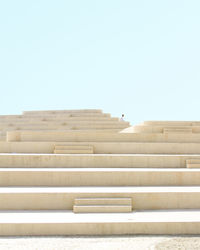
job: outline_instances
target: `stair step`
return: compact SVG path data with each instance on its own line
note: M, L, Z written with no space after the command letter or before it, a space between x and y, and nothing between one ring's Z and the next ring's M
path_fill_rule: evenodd
M150 210L163 209L200 209L200 187L159 187L125 187L120 187L50 187L46 188L42 187L14 187L0 188L0 210L68 210L72 210L74 205L74 200L77 198L116 198L120 197L125 198L130 197L134 202L133 208L136 210L145 210L152 209Z
M132 205L132 199L130 198L76 198L74 202L75 205Z
M74 214L73 212L60 210L52 211L46 211L42 210L34 211L13 211L7 210L0 212L0 236L23 235L41 235L100 235L116 235L123 234L121 235L148 234L160 234L158 235L167 234L193 234L200 235L200 210L179 210L174 211L170 210L163 210L136 211L129 213L123 213L119 214L111 213L101 213L97 214L93 213L86 214Z
M192 128L182 128L184 129L178 128L164 128L163 131L163 133L192 133Z
M48 187L53 186L67 187L72 186L76 187L91 186L93 187L98 186L108 186L112 187L123 186L200 186L200 168L193 169L191 168L163 168L165 169L157 168L109 168L0 168L0 186L44 186Z
M74 205L73 208L73 212L76 213L113 213L132 212L132 206L130 205Z

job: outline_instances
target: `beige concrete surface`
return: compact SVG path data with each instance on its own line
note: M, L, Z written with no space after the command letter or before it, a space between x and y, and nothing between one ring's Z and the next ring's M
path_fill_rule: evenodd
M157 121L145 121L141 124L139 125L155 126L159 126L161 125L164 126L162 125L167 126L187 126L200 125L200 121L159 121L155 120Z
M146 154L75 154L77 155L71 154L13 154L0 154L0 167L20 167L24 168L28 167L39 168L47 167L52 168L68 168L66 167L73 168L71 167L78 168L82 167L87 168L108 168L106 167L115 168L186 168L186 160L193 159L200 159L200 155L194 155L188 154L180 155L176 155Z
M0 214L0 235L76 235L106 235L149 234L160 234L158 235L167 234L200 234L199 210L191 210L189 211L179 210L177 211L146 211L127 213L109 214L111 213L97 214L74 214L70 212L57 211L53 212L38 211L36 212L32 211L26 212L22 211L16 212L2 211Z
M25 111L24 110L23 115L28 115L26 114L30 115L41 114L43 115L48 114L63 114L70 113L68 114L79 113L102 113L102 110L100 109L76 109L74 110L43 110L37 111L39 110L35 111L36 110L32 111Z
M196 159L188 159L190 160L186 160L186 164L187 168L200 168L200 160Z
M130 198L76 198L74 201L74 205L132 205L132 199Z
M163 143L155 142L157 143L141 142L119 142L121 143L113 142L53 142L0 142L0 153L39 153L50 154L54 152L54 150L74 149L89 150L84 153L107 154L200 154L200 143ZM67 153L70 154L70 152Z
M74 205L73 208L73 212L76 213L123 213L132 212L132 206L128 205Z
M116 186L200 186L200 169L181 169L165 168L166 169L157 168L118 168L55 168L0 168L0 186L36 186L40 187L45 186Z
M184 136L181 134L156 134L148 133L144 134L140 133L123 133L123 131L117 134L116 130L114 131L106 129L107 130L95 130L75 131L71 130L53 131L12 131L7 131L7 141L25 141L29 142L38 141L48 142L46 141L57 142L91 142L89 141L96 142L171 142L176 143L181 142L200 142L200 134L184 134Z
M133 210L145 210L152 209L150 210L171 209L200 209L200 187L175 187L169 186L171 187L61 187L39 187L41 188L33 187L12 187L7 188L1 187L0 192L0 210L68 210L72 210L75 198L131 198L132 200Z

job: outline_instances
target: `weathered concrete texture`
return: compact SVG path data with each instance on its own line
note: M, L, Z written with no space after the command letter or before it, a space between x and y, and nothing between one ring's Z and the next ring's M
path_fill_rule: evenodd
M182 155L177 155L145 154L74 154L11 154L0 154L0 167L18 167L18 168L22 167L27 168L25 167L40 168L47 167L55 168L59 167L64 168L82 168L80 167L89 168L139 168L187 168L186 160L192 159L196 159L200 160L200 155L192 155L188 154Z
M167 234L199 234L200 230L199 211L195 210L191 211L178 210L176 211L148 211L128 213L117 213L81 214L73 214L72 212L58 211L51 212L47 211L17 211L10 212L8 211L4 211L0 213L0 219L1 223L0 232L1 235L99 235L142 234L160 234L158 235Z
M200 143L200 134L179 134L173 133L169 134L153 133L141 134L143 133L124 133L121 130L119 134L115 131L106 129L107 130L80 130L76 131L72 130L52 131L7 131L7 141L21 141L34 142L32 141L41 142L115 142L119 143L124 142L151 142L158 143L156 142L167 143L189 143L193 142L196 143Z
M200 143L166 143L158 142L154 143L144 142L87 142L55 142L57 141L51 142L28 142L22 141L24 142L0 142L0 153L39 153L50 154L54 153L58 150L77 150L76 154L81 153L81 150L87 150L82 152L86 153L104 154L200 154ZM70 154L70 151L65 151L67 155Z
M0 168L0 186L36 186L40 187L45 186L65 186L63 187L72 186L76 187L79 186L200 186L200 169L172 168L135 168L87 168Z

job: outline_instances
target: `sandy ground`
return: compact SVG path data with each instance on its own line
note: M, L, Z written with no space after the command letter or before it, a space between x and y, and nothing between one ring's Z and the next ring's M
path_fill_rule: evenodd
M76 237L68 237L62 236L64 237L0 237L0 249L11 249L22 250L37 249L48 250L46 249L61 250L65 249L74 250L117 250L121 249L126 250L195 250L200 249L200 236L114 236L104 237L100 236Z

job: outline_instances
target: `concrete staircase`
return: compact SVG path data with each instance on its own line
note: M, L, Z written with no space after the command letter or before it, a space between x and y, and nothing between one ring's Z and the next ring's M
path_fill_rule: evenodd
M82 235L143 234L200 234L200 121L148 121L130 128L128 122L122 122L99 110L62 110L60 111L28 111L19 116L0 116L0 125L2 129L0 145L0 235Z

